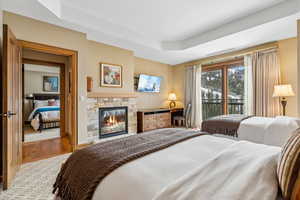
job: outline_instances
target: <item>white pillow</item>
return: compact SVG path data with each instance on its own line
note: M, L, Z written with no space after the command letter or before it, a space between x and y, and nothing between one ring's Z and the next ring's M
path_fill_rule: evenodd
M48 106L48 100L35 100L34 103L34 107L37 108Z
M298 132L300 127L300 123L299 119L290 117L278 116L277 116L272 123L269 124L266 130L266 132L264 136L264 144L277 146L281 146L284 145L287 140L293 135L297 132Z

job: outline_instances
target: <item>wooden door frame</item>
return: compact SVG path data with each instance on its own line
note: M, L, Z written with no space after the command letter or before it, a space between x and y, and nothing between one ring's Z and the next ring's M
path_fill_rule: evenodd
M77 148L78 144L78 105L78 53L77 51L61 48L38 43L21 40L19 40L20 43L23 49L27 49L39 52L57 55L61 56L65 56L69 58L70 62L69 88L71 96L71 117L70 121L71 125L71 139L72 151L73 151Z
M65 89L66 83L66 71L65 73L66 68L64 67L66 67L64 63L52 62L41 60L34 59L22 58L22 65L26 64L30 64L37 65L37 67L41 65L43 66L56 67L60 69L60 75L59 73L60 81L60 90L59 94L60 98L60 136L62 137L66 136L66 128L65 123L66 123L65 119L66 115L65 116L66 110L66 87ZM22 79L23 85L22 84L23 93L23 117L24 115L24 85L24 71L23 73L23 81ZM24 129L23 131L23 143L24 141Z

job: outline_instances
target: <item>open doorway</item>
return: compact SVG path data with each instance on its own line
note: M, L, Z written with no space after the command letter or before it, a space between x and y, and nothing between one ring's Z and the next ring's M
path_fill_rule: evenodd
M65 95L61 87L61 82L65 80L61 80L61 70L60 66L51 66L46 63L41 63L41 65L25 63L23 65L23 92L24 96L23 101L23 142L33 142L45 140L50 139L59 138L63 135L60 130L61 118L63 119L65 117L60 115L61 113L60 105L61 97Z
M72 134L68 123L70 115L66 114L70 109L68 102L69 102L70 92L70 72L70 66L68 57L36 51L31 49L23 48L22 51L22 84L23 90L22 94L23 98L23 112L22 159L22 163L25 163L47 158L70 152L72 151Z

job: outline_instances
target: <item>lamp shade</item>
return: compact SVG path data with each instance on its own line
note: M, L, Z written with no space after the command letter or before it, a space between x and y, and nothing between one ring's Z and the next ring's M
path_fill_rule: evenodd
M274 86L274 90L273 97L282 97L295 96L295 94L293 90L291 85L290 84L286 84L284 85L276 85Z
M175 93L170 93L168 99L171 101L175 101L177 98Z

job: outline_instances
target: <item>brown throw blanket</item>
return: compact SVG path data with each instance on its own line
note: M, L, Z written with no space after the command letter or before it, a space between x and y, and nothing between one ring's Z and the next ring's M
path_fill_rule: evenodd
M223 115L210 118L202 122L202 124L201 131L213 134L222 134L235 137L239 137L238 136L237 132L241 122L244 120L249 118L253 116L240 115L238 114L233 114L231 115Z
M100 182L110 173L122 165L151 153L158 151L184 141L204 134L202 133L191 130L165 129L154 131L154 132L130 136L93 145L75 152L71 155L63 166L55 182L53 193L54 193L63 200L88 200L92 199L95 190Z

